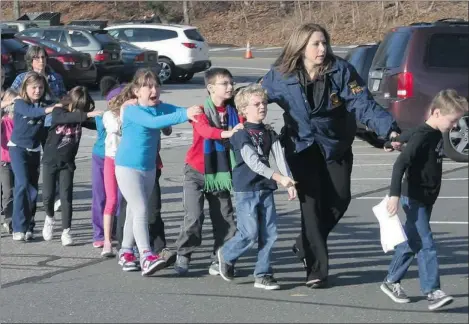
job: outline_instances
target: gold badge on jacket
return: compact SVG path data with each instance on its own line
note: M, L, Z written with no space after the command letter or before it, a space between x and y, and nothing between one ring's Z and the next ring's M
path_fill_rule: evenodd
M363 87L360 87L357 83L356 81L351 81L353 82L348 83L348 85L351 91L355 96L363 91Z
M334 93L331 93L330 98L332 108L336 108L340 106L342 103L339 97L336 92L332 92Z

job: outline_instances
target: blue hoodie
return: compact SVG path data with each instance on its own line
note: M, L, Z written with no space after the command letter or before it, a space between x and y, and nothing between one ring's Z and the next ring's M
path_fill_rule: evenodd
M14 105L14 126L10 140L19 147L27 149L34 149L40 146L40 142L42 135L42 130L44 126L44 118L46 115L45 108L43 108L44 104L38 103L34 104L28 103L22 99L16 99Z
M188 121L187 112L185 108L172 105L171 104L161 103L155 107L141 106L127 106L121 114L122 118L122 137L116 153L115 160L116 166L122 166L144 171L148 171L153 170L156 166L155 162L157 157L158 147L160 140L160 129L173 125L183 123Z

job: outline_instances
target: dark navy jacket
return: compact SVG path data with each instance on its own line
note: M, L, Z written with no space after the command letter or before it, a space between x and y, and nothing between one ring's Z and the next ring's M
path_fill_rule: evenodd
M44 119L46 114L44 109L46 103L40 103L38 107L33 104L28 103L21 99L16 99L14 105L14 126L10 140L19 147L27 149L32 149L36 148L40 145L40 141L43 135Z
M325 74L325 80L324 94L319 105L312 110L297 74L291 75L283 75L273 67L261 80L263 88L267 90L269 101L277 103L284 111L285 127L283 131L285 151L287 156L304 150L316 142L319 146L327 161L338 160L351 148L356 132L356 120L367 126L383 138L388 138L391 131L399 131L396 122L390 113L378 105L373 99L366 86L352 65L336 56L333 65Z

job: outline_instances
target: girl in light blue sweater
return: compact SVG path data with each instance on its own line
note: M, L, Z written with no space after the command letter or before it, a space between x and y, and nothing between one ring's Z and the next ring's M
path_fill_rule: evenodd
M143 276L148 276L161 269L165 266L165 260L151 251L149 239L147 206L154 184L156 168L156 162L160 135L160 129L191 120L196 121L194 116L201 113L200 107L196 106L185 108L159 102L161 84L158 77L149 69L141 69L136 73L134 78L119 95L115 103L131 98L123 103L120 113L122 128L122 134L121 141L115 156L115 170L117 182L123 196L127 202L127 216L124 227L122 246L119 255L119 263L125 272L141 269ZM140 266L136 261L132 248L136 242L140 256Z

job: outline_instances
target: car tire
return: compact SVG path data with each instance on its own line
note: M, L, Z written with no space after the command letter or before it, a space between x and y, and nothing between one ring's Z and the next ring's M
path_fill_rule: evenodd
M447 133L443 133L443 139L445 155L452 160L456 162L469 162L469 122L469 115L461 118L457 126Z
M160 81L163 83L167 83L171 81L172 80L175 69L174 64L170 59L166 58L159 58L158 62L161 66L161 70L159 74Z
M187 73L183 74L177 77L176 81L181 82L187 82L191 80L193 78L194 74L195 73Z

